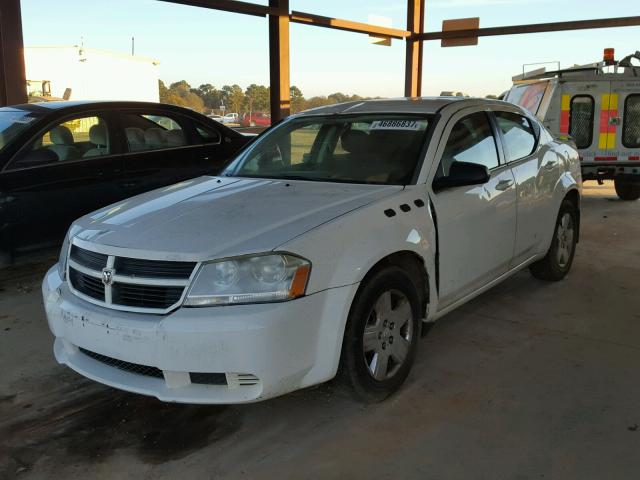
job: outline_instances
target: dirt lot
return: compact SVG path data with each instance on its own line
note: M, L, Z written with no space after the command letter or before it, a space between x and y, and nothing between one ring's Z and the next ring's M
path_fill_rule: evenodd
M525 271L438 322L421 344L415 368L403 390L384 404L365 406L352 401L346 393L330 384L259 404L232 407L171 405L97 385L56 364L51 353L52 341L44 316L38 284L46 268L55 261L56 253L45 254L0 273L0 479L106 478L259 478L584 479L640 479L640 292L640 202L617 202L610 186L585 188L582 239L571 275L558 285L538 282Z

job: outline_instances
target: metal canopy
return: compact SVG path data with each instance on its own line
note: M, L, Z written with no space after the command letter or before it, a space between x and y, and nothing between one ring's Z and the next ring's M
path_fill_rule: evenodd
M271 114L274 123L290 114L290 89L289 26L291 22L381 37L400 39L406 41L405 86L405 96L421 96L423 47L422 42L427 40L470 39L475 37L616 27L640 26L640 16L509 26L433 32L424 32L425 0L407 0L407 25L405 30L374 25L290 10L288 0L269 0L269 6L259 5L247 1L225 0L158 0L166 2L254 16L269 17L269 39ZM20 8L20 0L0 0L0 106L27 102Z

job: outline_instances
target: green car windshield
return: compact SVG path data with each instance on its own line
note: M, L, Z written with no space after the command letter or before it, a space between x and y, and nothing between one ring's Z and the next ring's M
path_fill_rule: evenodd
M426 116L387 114L368 114L364 115L332 115L295 118L280 125L259 138L240 155L225 171L224 175L243 177L374 184L403 185L411 182L418 164L431 118Z

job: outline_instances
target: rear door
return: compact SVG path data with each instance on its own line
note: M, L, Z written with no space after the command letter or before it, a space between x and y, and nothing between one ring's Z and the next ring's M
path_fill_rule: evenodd
M631 171L629 168L640 167L640 80L622 81L612 82L611 89L611 93L618 96L618 119L615 121L617 129L621 132L616 136L616 152L618 159L618 164L623 165Z
M583 165L595 165L606 164L616 160L614 153L617 125L609 120L617 116L618 100L617 95L611 95L610 81L571 81L563 83L561 97L560 134L568 134L574 139Z
M224 138L215 128L203 125L197 125L188 117L170 112L152 110L130 110L118 113L124 152L124 172L122 186L130 196L206 174L211 175L216 174L224 164L225 154L217 155Z

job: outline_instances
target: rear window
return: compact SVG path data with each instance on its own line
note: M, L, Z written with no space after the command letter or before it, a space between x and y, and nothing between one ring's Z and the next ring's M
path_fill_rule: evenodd
M624 119L623 126L623 146L630 148L640 148L640 95L636 94L628 96L625 101Z
M572 97L570 105L570 112L569 133L574 140L578 149L588 148L591 144L593 139L594 111L594 98L588 95L577 95Z
M15 138L34 121L41 117L39 115L33 112L15 109L0 109L0 151Z
M506 96L505 100L529 110L533 115L537 114L539 108L543 98L546 89L549 82L547 81L535 82L537 83L517 85L513 86Z

